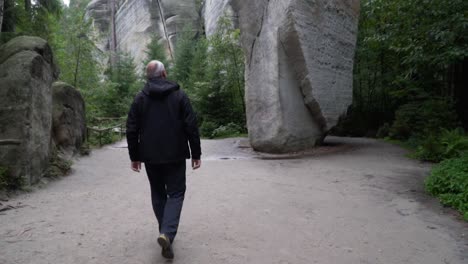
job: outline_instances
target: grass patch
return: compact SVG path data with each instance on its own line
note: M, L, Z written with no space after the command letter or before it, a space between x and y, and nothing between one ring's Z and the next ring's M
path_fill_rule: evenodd
M460 211L467 222L468 220L468 154L464 154L463 156L456 158L448 159L435 166L432 170L430 176L425 181L425 189L431 194L439 198L442 204L453 207Z

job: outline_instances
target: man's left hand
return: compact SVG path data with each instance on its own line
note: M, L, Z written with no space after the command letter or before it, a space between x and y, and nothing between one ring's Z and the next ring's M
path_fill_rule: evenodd
M141 162L137 161L138 162L131 162L131 169L134 171L139 173L141 169Z
M200 168L201 166L201 160L197 159L192 159L192 169L195 170Z

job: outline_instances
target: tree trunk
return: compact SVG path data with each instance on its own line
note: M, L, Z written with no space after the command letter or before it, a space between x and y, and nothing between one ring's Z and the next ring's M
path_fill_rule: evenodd
M15 16L13 12L14 6L14 0L0 0L3 1L3 10L2 17L3 15L1 32L14 32L15 30Z
M468 59L466 58L460 62L454 65L454 76L453 81L454 93L455 99L457 103L457 111L460 118L464 127L464 128L468 130L468 88L467 90L468 84Z
M156 0L157 7L159 11L160 18L163 26L164 34L165 39L167 40L170 58L171 61L174 61L173 50L169 37L168 31L167 30L166 19L164 15L164 11L163 10L162 5L160 2L160 0Z
M0 0L0 31L1 33L3 18L4 2L4 0Z
M116 25L115 18L115 12L116 14L115 5L115 0L108 0L108 4L110 5L111 19L111 31L110 50L111 51L110 60L111 68L114 68L116 64L117 60L117 45L116 34L115 23Z
M30 13L31 9L31 0L24 0L24 7L27 14L28 16L32 13Z

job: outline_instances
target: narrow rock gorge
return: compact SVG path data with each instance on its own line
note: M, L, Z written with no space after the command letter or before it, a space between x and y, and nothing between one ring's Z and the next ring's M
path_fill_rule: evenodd
M359 0L257 0L253 1L233 0L208 0L200 2L193 0L128 0L124 1L94 0L88 5L87 15L93 22L97 35L102 36L98 46L105 50L116 50L130 53L134 58L137 65L141 65L145 55L145 48L152 36L158 36L165 45L169 57L174 57L176 36L186 25L196 30L198 23L203 23L205 32L208 36L214 33L220 17L226 14L241 31L241 44L245 52L245 62L247 125L252 146L257 150L267 152L286 152L302 150L319 144L330 129L337 124L338 118L345 113L352 100L352 76L359 10Z

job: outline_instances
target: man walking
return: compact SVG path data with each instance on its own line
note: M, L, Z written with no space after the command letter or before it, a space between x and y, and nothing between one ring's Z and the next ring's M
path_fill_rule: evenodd
M192 159L192 169L198 169L201 165L201 153L199 133L196 118L189 100L187 96L176 83L166 80L167 75L164 65L158 61L151 61L147 66L147 82L143 89L135 98L128 115L127 126L127 138L129 153L131 161L131 169L136 172L140 171L142 161L145 166L151 189L152 206L159 225L159 233L158 242L162 248L162 256L169 259L174 258L172 246L178 228L186 187L186 166L185 159Z

